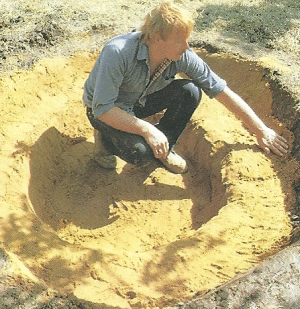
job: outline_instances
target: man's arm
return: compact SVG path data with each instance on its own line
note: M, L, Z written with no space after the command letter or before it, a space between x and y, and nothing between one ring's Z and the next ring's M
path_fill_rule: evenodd
M255 113L247 103L240 97L226 86L223 92L222 92L215 97L219 101L238 117L240 119L241 119L251 132L255 134L257 138L259 146L267 152L273 151L277 155L281 156L287 153L288 145L286 139L279 135L273 130L265 125L259 117Z
M153 125L148 122L131 115L125 111L117 107L114 107L97 117L102 121L108 125L116 129L130 133L139 135L143 136L152 149L155 157L160 159L164 158L168 155L169 149L169 145L167 137L159 130Z

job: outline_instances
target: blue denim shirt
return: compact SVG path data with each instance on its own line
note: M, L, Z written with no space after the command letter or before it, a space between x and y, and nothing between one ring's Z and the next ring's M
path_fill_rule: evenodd
M94 116L97 117L113 107L116 106L132 114L134 106L137 102L142 105L145 105L147 95L160 90L165 87L173 81L177 73L184 73L202 88L203 91L211 98L223 91L226 85L226 81L217 76L201 58L193 51L189 49L184 53L179 61L173 61L156 81L145 91L150 79L150 67L148 51L148 47L140 42L140 32L132 32L114 38L106 43L95 64L84 86L83 103L87 106L92 108Z

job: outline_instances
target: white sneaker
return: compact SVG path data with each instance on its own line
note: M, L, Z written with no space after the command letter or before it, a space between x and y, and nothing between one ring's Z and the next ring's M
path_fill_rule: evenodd
M175 174L183 174L187 172L188 170L187 164L185 160L179 155L173 151L171 151L165 159L159 159L169 171Z

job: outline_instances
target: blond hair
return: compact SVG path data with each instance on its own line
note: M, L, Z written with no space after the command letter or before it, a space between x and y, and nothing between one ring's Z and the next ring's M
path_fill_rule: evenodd
M149 42L152 36L158 33L162 39L166 40L173 30L182 31L185 33L187 38L189 37L194 27L194 22L188 15L184 10L175 5L170 2L163 2L161 5L153 9L145 18L144 22L140 28L141 32L141 38L143 43Z

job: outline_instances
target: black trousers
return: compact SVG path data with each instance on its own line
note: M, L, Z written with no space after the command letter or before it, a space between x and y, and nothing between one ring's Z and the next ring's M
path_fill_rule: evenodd
M166 111L163 116L155 126L165 134L169 142L170 150L174 146L185 128L195 110L199 104L202 96L201 89L193 81L185 79L177 79L163 89L147 96L145 107L142 107L136 104L133 110L136 117L141 118L145 118L164 110ZM100 131L105 148L111 153L116 155L127 162L141 166L145 166L155 159L155 157L151 148L142 136L121 131L111 127L94 117L91 108L87 108L87 115L91 124L96 130Z

